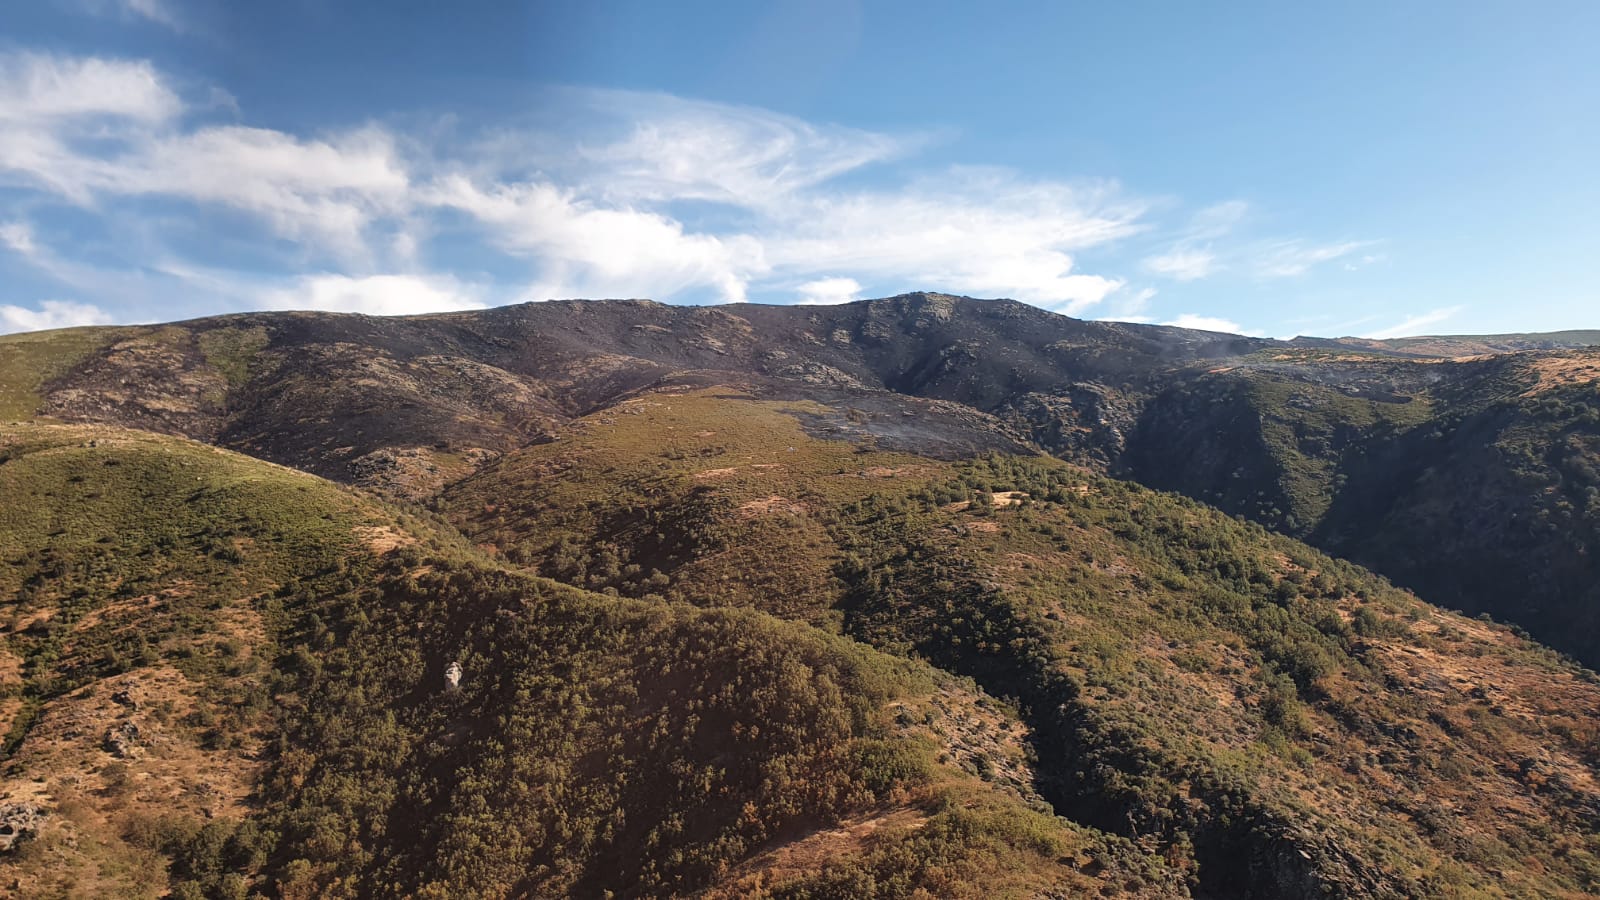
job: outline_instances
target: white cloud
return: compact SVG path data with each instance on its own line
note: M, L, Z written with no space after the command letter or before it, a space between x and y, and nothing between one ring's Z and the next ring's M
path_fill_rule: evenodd
M40 303L38 309L30 309L15 305L0 305L0 333L24 332L80 326L109 324L113 322L112 316L106 311L94 305L69 301L47 300Z
M1234 200L1215 204L1197 211L1192 217L1186 236L1190 240L1203 240L1219 238L1233 231L1249 215L1250 207L1246 201Z
M1144 205L1121 197L1114 184L1080 186L1027 180L996 170L956 169L937 179L924 179L896 192L859 192L817 196L780 225L768 240L768 257L777 271L812 272L825 268L868 276L875 280L964 294L1010 297L1072 314L1097 303L1123 285L1122 279L1076 272L1073 251L1101 245L1138 232Z
M1167 253L1147 258L1143 262L1145 270L1179 281L1191 281L1208 277L1216 268L1216 257L1210 250L1186 249L1179 247Z
M1146 257L1142 262L1145 271L1181 282L1203 279L1225 268L1210 245L1200 246L1201 242L1208 242L1227 236L1244 218L1250 209L1244 201L1228 201L1204 208L1193 214L1182 235L1167 252Z
M21 222L0 223L0 243L12 251L25 257L32 258L38 255L40 250L34 239L31 228L25 223Z
M89 117L114 117L144 122L158 122L172 118L182 110L181 100L149 62L91 57L68 57L37 53L12 53L0 55L0 129L20 123L42 124Z
M1427 328L1451 318L1461 311L1462 307L1456 306L1445 308L1439 308L1423 313L1407 317L1402 321L1390 327L1363 334L1362 337L1379 340L1427 334Z
M692 288L714 288L724 301L743 301L750 276L768 270L758 240L738 235L727 238L689 232L677 221L665 215L626 208L606 208L549 183L526 183L480 187L461 175L447 177L426 192L427 202L469 214L489 229L491 239L508 251L533 257L542 265L541 282L533 289L537 299L565 296L616 297L667 297Z
M797 286L796 291L801 298L798 305L835 305L853 302L860 299L861 285L855 279L840 277L830 277L807 282Z
M971 167L947 169L890 189L850 189L835 184L838 177L907 153L922 140L812 124L761 110L622 91L573 91L560 94L567 129L600 136L568 140L537 131L498 135L485 152L488 164L462 166L436 180L424 201L471 213L498 245L541 261L537 290L543 294L671 297L680 292L706 289L722 299L740 300L763 281L769 294L781 284L833 276L982 295L1003 295L1073 312L1094 303L1123 284L1119 278L1078 272L1073 253L1137 232L1145 205L1124 197L1113 183L1072 184L1024 179L1006 171ZM680 217L684 204L695 204L697 229ZM529 158L538 171L508 179Z
M263 293L258 305L262 309L309 310L362 313L372 315L406 315L482 308L486 305L475 295L475 291L447 278L404 275L384 275L357 277L334 274L304 276L292 287L269 290Z
M1257 253L1254 269L1259 276L1267 278L1294 277L1302 275L1317 265L1344 257L1355 251L1373 245L1373 241L1351 241L1318 245L1299 240L1285 240L1271 243L1261 248Z
M1386 254L1378 253L1364 254L1357 259L1352 259L1347 261L1343 264L1343 268L1347 271L1356 271L1364 267L1382 262L1384 262L1387 258Z
M514 283L529 297L641 297L735 301L797 290L806 303L858 297L863 283L1009 297L1072 315L1121 297L1112 315L1144 319L1149 293L1131 299L1118 272L1084 267L1085 255L1148 230L1149 205L1111 181L1077 182L1026 177L1000 168L954 167L876 178L869 189L852 175L914 153L928 138L815 124L764 110L631 91L555 90L543 121L483 134L447 120L400 132L376 123L313 135L209 121L224 113L226 93L200 84L182 96L147 62L13 53L0 56L0 186L31 188L44 202L68 203L105 219L107 230L147 233L150 249L162 252L163 217L144 215L144 201L163 200L232 211L281 241L243 235L269 275L226 296L319 308L406 311L477 306L486 294L426 273L440 247L466 247L498 294ZM1233 200L1196 211L1169 251L1143 260L1147 271L1179 281L1196 280L1228 267L1284 276L1350 253L1360 242L1323 247L1286 240L1266 248L1258 265L1210 248L1249 214L1246 204ZM131 269L201 270L207 263L144 250ZM173 8L165 2L126 0L126 12L157 20ZM0 240L19 254L35 247L30 234L0 225ZM34 252L32 263L67 284L73 268ZM291 291L282 279L318 270Z
M84 12L105 17L114 17L126 20L142 20L159 25L180 33L186 31L185 22L174 9L170 0L75 0L74 5Z
M182 128L183 101L147 62L10 53L0 56L0 179L61 195L74 203L90 207L98 197L164 196L227 207L252 215L277 234L321 251L359 260L365 253L365 230L376 218L402 214L410 179L392 136L380 128L363 128L320 139L303 139L274 130L234 126Z
M1182 328L1239 335L1259 336L1260 332L1248 332L1239 324L1230 320L1217 317L1211 317L1194 314L1183 314L1170 321L1162 322L1163 325Z
M229 126L158 138L106 171L93 186L112 193L168 195L232 208L259 217L275 232L289 239L317 242L343 256L359 258L365 251L365 231L376 218L401 214L409 204L406 194L411 182L391 136L378 128L367 128L319 140L301 140L277 131Z
M1372 241L1350 241L1318 244L1301 239L1277 239L1242 243L1235 234L1250 216L1250 206L1243 201L1228 201L1198 210L1175 242L1164 252L1148 256L1142 262L1144 269L1150 273L1181 282L1203 279L1224 271L1243 271L1260 278L1285 278L1299 276L1324 263L1345 258L1344 269L1352 270L1382 259L1381 255L1369 254L1353 259L1348 258L1354 252L1378 242Z

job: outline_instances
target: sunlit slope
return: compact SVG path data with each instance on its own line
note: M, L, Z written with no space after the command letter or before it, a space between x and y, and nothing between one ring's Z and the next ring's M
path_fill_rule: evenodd
M580 421L552 441L511 455L445 495L446 512L475 540L517 565L590 588L711 605L749 606L832 627L896 654L914 654L1018 701L1034 736L1040 789L1059 814L1127 836L1188 872L1200 893L1451 895L1580 895L1597 889L1595 716L1600 697L1593 675L1498 627L1442 612L1357 568L1188 500L1105 479L1044 458L993 457L961 464L877 451L868 440L830 440L813 407L708 392L648 396Z
M0 422L30 420L43 409L45 387L51 380L66 375L75 364L110 341L117 329L101 328L78 328L0 336Z
M37 896L153 896L168 887L169 843L213 818L236 821L247 816L273 722L274 627L282 612L272 593L294 579L317 577L401 543L457 544L445 531L311 476L181 439L95 426L23 426L0 431L0 615L5 629L0 649L6 758L0 804L32 804L45 812L40 832L0 862Z
M282 895L286 897L659 895L708 891L721 896L873 896L898 896L919 887L938 896L1028 896L1045 889L1080 893L1125 883L1156 895L1181 892L1181 875L1124 840L1057 820L1036 793L1025 727L1009 708L963 680L811 628L749 611L716 612L601 596L498 570L440 524L304 474L176 438L97 427L16 426L0 441L0 545L5 557L4 713L9 725L0 807L32 809L37 828L0 859L0 895L113 897ZM444 683L450 662L465 671L458 690Z

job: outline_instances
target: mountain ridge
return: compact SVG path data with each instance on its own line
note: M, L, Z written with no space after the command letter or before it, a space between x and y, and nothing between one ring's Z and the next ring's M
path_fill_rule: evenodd
M1600 352L1584 348L1493 352L1453 337L1376 342L1320 339L1283 342L1160 326L1080 321L1009 300L977 300L924 292L836 306L671 306L643 300L556 301L400 318L310 312L246 313L166 325L56 332L0 339L0 408L19 418L40 415L183 434L351 483L422 499L514 448L547 439L560 425L637 393L671 384L736 383L777 396L821 391L884 417L925 422L920 435L876 425L880 438L945 453L1033 447L1109 473L1187 494L1368 563L1444 604L1517 622L1593 664L1600 659L1600 622L1584 595L1600 545L1588 496L1596 435L1588 417ZM1512 548L1500 524L1471 533L1454 524L1474 519L1465 507L1428 515L1452 550L1435 565L1408 565L1420 527L1407 509L1432 503L1417 480L1462 458L1453 439L1486 430L1523 443L1480 461L1476 471L1508 473L1492 488L1508 522L1563 518L1573 539ZM1524 453L1526 425L1567 454L1546 459ZM1588 331L1491 338L1502 344L1587 339ZM1509 591L1520 579L1556 599L1533 608ZM1514 488L1525 477L1545 482L1553 491L1538 495Z
M0 339L0 400L30 422L0 426L1 580L14 595L0 644L0 712L8 717L0 813L33 816L30 834L0 869L63 894L208 897L531 896L871 897L1582 896L1600 889L1600 677L1508 628L1438 609L1461 595L1416 594L1295 540L1294 532L1376 556L1405 581L1416 564L1503 591L1492 575L1549 587L1505 593L1530 630L1582 638L1599 480L1595 356L1583 349L1424 359L1196 332L1081 322L1012 304L921 294L839 308L679 308L644 302L540 304L406 319L291 313Z

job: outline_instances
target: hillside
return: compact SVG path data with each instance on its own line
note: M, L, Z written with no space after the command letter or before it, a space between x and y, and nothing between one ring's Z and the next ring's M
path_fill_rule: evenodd
M1574 896L1592 889L1596 792L1595 732L1586 715L1600 700L1594 676L1501 629L1439 611L1360 570L1175 496L1153 493L1042 458L995 456L950 463L872 449L871 440L824 440L807 433L810 404L762 401L715 390L647 395L573 424L553 441L514 453L445 493L444 508L469 536L531 571L595 589L706 606L747 606L832 627L891 653L914 653L1016 701L1036 738L1040 790L1060 814L1129 837L1186 873L1198 895L1481 895Z
M30 832L0 858L0 891L22 896L344 897L459 896L949 897L1186 896L1580 897L1600 890L1600 679L1513 629L1446 610L1488 610L1580 655L1594 650L1600 350L1536 350L1446 360L1411 349L1268 341L1168 328L1079 322L1008 302L911 295L845 306L678 308L638 301L552 303L403 319L292 313L0 337L0 400L19 423L0 428L0 596L7 597L0 813ZM1365 562L1421 594L1295 540L1296 535Z
M671 307L646 301L556 302L398 319L311 313L246 314L161 326L86 329L0 337L0 416L113 424L187 436L403 498L423 500L496 458L642 390L674 384L736 384L765 396L894 411L904 428L878 428L878 438L908 451L944 456L1041 448L1072 462L1194 497L1373 567L1438 604L1513 622L1592 665L1600 661L1592 588L1596 582L1594 483L1600 350L1582 349L1594 332L1366 341L1304 338L1281 342L1164 327L1079 321L1011 302L913 294L831 307Z
M739 897L763 884L780 897L830 896L876 878L949 896L1008 896L1136 883L1155 893L1176 893L1180 878L1124 840L1041 813L1024 728L1007 708L962 680L807 627L748 612L720 612L603 597L500 571L430 519L398 511L310 476L178 439L102 428L22 426L0 438L0 489L16 501L0 511L0 545L7 552L4 711L8 723L0 811L28 829L0 860L0 895L112 897L358 896L649 895L692 890ZM465 670L459 691L446 688L443 671L454 660Z
M1151 401L1122 461L1123 472L1151 486L1178 490L1370 566L1440 605L1511 621L1592 665L1600 658L1600 567L1600 350L1572 350L1549 353L1517 353L1458 362L1346 363L1291 367L1245 363L1174 386Z

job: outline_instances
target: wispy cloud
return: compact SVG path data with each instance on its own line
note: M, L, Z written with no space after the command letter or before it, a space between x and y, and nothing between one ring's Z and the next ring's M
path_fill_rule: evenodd
M1093 318L1104 321L1116 321L1140 324L1154 322L1157 318L1148 314L1151 302L1158 292L1155 288L1145 287L1137 290L1126 290L1114 292L1105 308L1097 313Z
M1200 280L1227 268L1213 248L1213 242L1228 235L1247 215L1249 208L1244 201L1228 201L1203 208L1194 213L1178 238L1167 251L1145 257L1142 267L1149 273L1181 282Z
M1325 263L1344 258L1346 270L1352 270L1382 259L1378 253L1351 258L1356 251L1373 246L1377 241L1358 240L1327 243L1295 238L1252 239L1242 232L1250 219L1250 206L1242 201L1228 201L1198 210L1167 250L1145 257L1141 266L1150 274L1180 282L1196 281L1224 272L1242 272L1261 279L1296 278Z
M40 303L35 310L16 305L0 305L0 333L13 333L89 325L109 324L115 320L106 310L89 304L57 300L47 300Z
M535 156L540 168L572 182L584 182L597 197L624 204L706 201L748 209L772 209L790 204L800 194L860 168L906 156L926 142L922 135L898 136L835 126L824 126L757 108L708 102L655 93L589 89L565 89L551 94L562 121L534 125L534 132L509 135L513 161L527 160L524 149L529 143L548 150ZM553 133L578 122L584 134L576 141L551 140Z
M9 222L0 224L0 243L13 252L27 258L32 258L38 256L39 248L34 241L32 230L25 222Z
M14 135L37 129L53 137L56 129L71 122L94 121L95 117L110 117L154 123L177 115L182 107L181 100L149 62L24 52L0 55L0 96L6 99L0 106L0 119Z
M184 22L167 0L119 0L119 5L133 15L177 31L185 30Z
M351 277L381 276L426 254L426 237L468 222L481 241L527 266L529 296L699 296L732 301L829 276L1018 298L1072 313L1096 304L1124 283L1115 276L1081 271L1075 254L1140 231L1146 206L1110 182L1076 183L1031 179L1000 169L952 168L870 190L840 185L841 176L912 152L923 140L813 124L761 110L618 91L563 91L569 135L540 125L439 146L419 146L375 124L313 138L248 126L190 123L199 114L147 62L12 55L4 60L0 85L13 102L0 126L0 178L87 208L103 200L160 198L234 210L297 247L305 262L333 263Z
M1365 333L1362 337L1380 340L1426 334L1431 327L1455 316L1463 309L1459 306L1438 308L1419 314L1407 317L1398 323L1386 328Z
M185 104L168 82L148 62L24 54L0 58L0 182L53 194L86 208L102 198L154 196L229 207L260 219L281 236L355 257L363 253L365 229L378 217L403 213L409 180L390 135L379 128L365 128L322 139L303 140L279 131L235 126L184 127Z
M1149 272L1179 281L1192 281L1207 277L1218 267L1215 254L1208 250L1176 248L1170 252L1150 257L1144 261L1144 268Z
M1281 240L1264 245L1255 253L1254 272L1262 278L1285 278L1301 276L1318 265L1346 257L1358 250L1372 246L1374 241L1348 241L1325 244L1317 244L1299 240Z
M147 22L181 33L188 31L186 23L171 0L65 0L65 4L80 11L94 15L119 18L128 21Z

